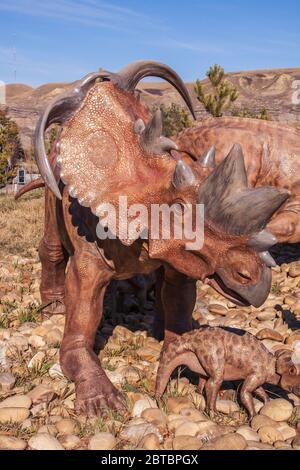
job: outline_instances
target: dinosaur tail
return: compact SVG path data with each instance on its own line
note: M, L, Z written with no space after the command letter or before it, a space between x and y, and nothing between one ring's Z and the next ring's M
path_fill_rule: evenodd
M191 334L195 335L195 331L184 334L176 340L168 344L168 345L161 353L159 366L157 374L155 394L158 399L163 394L171 375L175 368L183 364L196 373L200 373L204 370L201 367L190 340Z
M32 190L40 188L45 186L45 184L42 178L40 177L28 183L17 192L15 196L15 200L19 199L22 195Z

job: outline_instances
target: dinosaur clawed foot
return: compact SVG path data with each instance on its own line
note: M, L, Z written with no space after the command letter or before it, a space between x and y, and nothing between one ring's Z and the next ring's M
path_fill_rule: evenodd
M105 409L110 408L116 411L122 412L126 412L125 400L123 396L111 383L106 376L101 374L102 375L90 377L80 382L76 386L76 395L75 410L77 414L84 414L90 417L99 415Z
M45 307L42 306L41 308L41 312L43 316L49 316L61 314L65 314L66 312L66 308L63 300L54 300L51 302L46 303Z

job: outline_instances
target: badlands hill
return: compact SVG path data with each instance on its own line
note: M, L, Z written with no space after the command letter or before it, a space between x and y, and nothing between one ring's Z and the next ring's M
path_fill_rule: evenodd
M259 112L262 108L266 108L273 119L293 125L300 125L300 105L292 104L292 96L295 91L292 87L293 82L300 79L300 68L292 68L288 69L278 69L227 73L227 78L239 89L239 97L235 104L236 107L246 108L255 113ZM57 96L77 83L57 83L46 84L36 88L21 84L11 84L7 86L7 103L10 115L17 123L20 129L22 143L26 151L30 151L32 134L40 111ZM146 81L140 84L142 100L149 106L162 103L168 105L173 102L182 104L181 99L177 93L167 82L150 82ZM194 83L188 83L187 85L192 95L198 119L207 117L201 104L197 101L194 91ZM208 86L207 80L203 80L204 85Z

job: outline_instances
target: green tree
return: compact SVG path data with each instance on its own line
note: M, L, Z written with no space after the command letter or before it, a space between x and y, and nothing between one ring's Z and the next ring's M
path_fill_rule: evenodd
M251 118L264 120L271 121L272 117L269 113L266 108L262 108L258 114L251 111L247 108L236 108L232 110L232 116L246 118Z
M206 74L212 87L212 92L210 93L205 91L203 85L199 79L196 82L195 91L197 95L197 99L203 104L207 112L216 117L221 117L224 111L230 107L234 101L236 101L238 97L238 91L231 82L224 78L225 76L225 70L220 66L216 64L210 68Z
M4 186L8 182L11 180L14 175L14 165L16 160L24 158L24 152L21 145L19 137L18 128L15 122L9 118L7 114L7 110L0 110L0 186Z
M152 109L153 114L157 109L161 110L162 114L164 133L167 137L169 137L178 133L191 126L192 122L189 115L189 112L177 104L173 103L169 106L166 106L163 104L159 106L154 106Z

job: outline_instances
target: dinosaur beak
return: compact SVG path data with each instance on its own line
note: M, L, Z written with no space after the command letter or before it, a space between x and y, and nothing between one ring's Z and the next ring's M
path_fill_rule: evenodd
M228 279L223 268L219 268L213 276L206 282L218 292L236 304L242 306L247 306L252 305L257 308L261 306L266 300L270 291L272 278L271 269L264 265L260 279L257 283L244 285L234 281L233 279Z

